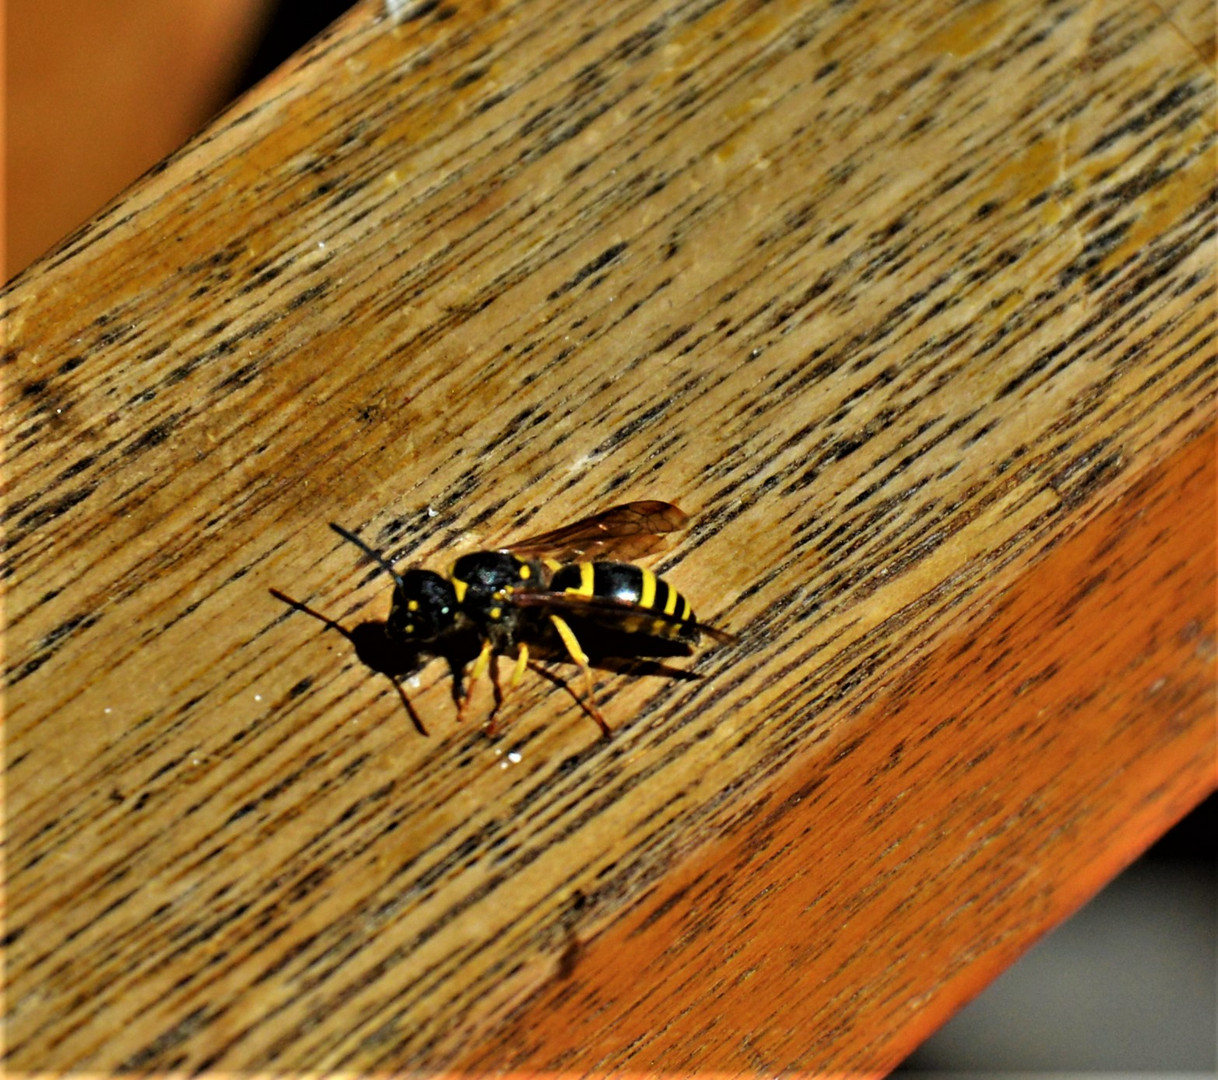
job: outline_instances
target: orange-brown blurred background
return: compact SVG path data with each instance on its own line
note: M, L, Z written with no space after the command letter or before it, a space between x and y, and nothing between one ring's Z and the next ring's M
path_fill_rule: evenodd
M152 165L181 145L242 88L264 75L347 8L352 0L133 0L6 0L0 8L0 28L4 41L4 160L3 217L0 233L4 280L9 280L91 216Z

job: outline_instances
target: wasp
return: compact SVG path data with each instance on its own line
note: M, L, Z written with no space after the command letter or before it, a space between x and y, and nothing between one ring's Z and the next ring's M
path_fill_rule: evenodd
M657 501L638 501L616 506L575 522L498 549L475 551L458 557L446 575L417 567L398 572L390 561L355 534L332 522L330 528L363 552L393 579L394 589L385 631L387 640L414 652L443 653L448 644L474 637L480 644L464 694L460 695L461 670L454 667L461 718L477 683L490 669L497 692L496 712L522 679L533 649L568 658L581 669L585 690L581 702L608 738L612 732L595 702L592 668L580 636L606 631L639 656L688 652L705 635L722 644L734 642L734 635L697 621L688 600L660 576L629 561L612 561L611 557L635 558L656 548L665 534L684 527L689 518L674 504ZM513 654L515 659L507 690L499 694L493 666L496 656Z

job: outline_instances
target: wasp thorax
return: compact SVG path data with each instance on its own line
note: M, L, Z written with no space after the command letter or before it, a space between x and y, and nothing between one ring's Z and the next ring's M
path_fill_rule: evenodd
M390 634L422 642L431 641L451 629L456 620L458 609L457 599L451 582L434 571L414 569L401 574L400 582L394 593L386 629Z
M507 593L530 579L532 571L527 563L506 552L490 551L479 551L460 557L453 565L451 576L456 585L459 600L466 602L463 592L468 589L472 599L476 597L486 598Z

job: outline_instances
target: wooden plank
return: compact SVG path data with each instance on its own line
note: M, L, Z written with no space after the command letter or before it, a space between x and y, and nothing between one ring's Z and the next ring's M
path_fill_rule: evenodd
M454 1066L883 1067L1213 786L1212 425L1214 381L1214 81L1197 6L942 4L536 3L409 4L400 23L363 4L5 293L8 1061L13 1069L356 1069ZM455 722L447 672L432 663L409 694L431 737L416 734L391 687L360 664L346 641L271 597L278 587L347 623L384 615L387 589L324 524L335 519L403 560L442 567L454 551L545 527L625 498L678 498L694 524L658 564L704 616L742 637L693 661L694 680L602 672L598 700L618 733L606 743L568 695L532 678L511 705L500 740ZM751 944L707 911L708 899L775 928ZM730 1008L749 1032L702 1028L693 1011ZM816 1026L811 1050L775 1019L789 1005ZM819 838L829 889L800 860ZM1062 589L1098 562L1092 591Z
M811 767L791 770L622 920L588 942L580 934L591 900L572 917L568 952L546 986L489 1042L461 1061L466 1067L599 1072L623 1065L687 1074L798 1070L815 1075L887 1071L1057 920L1070 913L1214 786L1217 742L1212 722L1214 708L1215 444L1212 432L1183 449L1080 530L1054 546L1037 568L978 612L955 639L908 668L889 689L833 734Z

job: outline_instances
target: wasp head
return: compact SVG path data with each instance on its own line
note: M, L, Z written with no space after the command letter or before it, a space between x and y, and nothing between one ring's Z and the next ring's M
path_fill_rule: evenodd
M387 632L392 637L420 643L432 642L449 632L456 624L459 608L454 588L451 582L439 574L429 570L411 569L400 575L395 588L387 624Z

